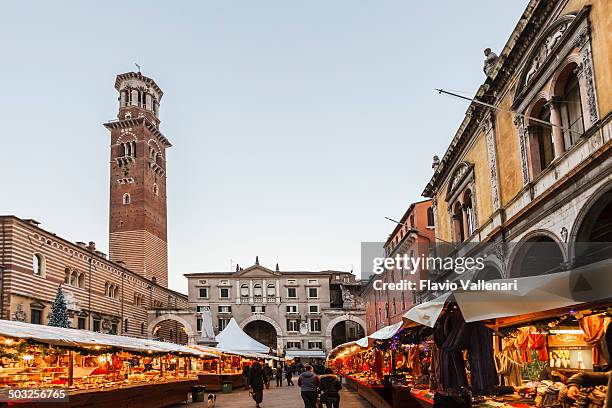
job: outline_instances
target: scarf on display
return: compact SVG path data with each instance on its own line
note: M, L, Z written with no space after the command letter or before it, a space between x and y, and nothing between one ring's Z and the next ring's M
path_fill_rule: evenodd
M503 348L503 350L495 355L495 364L497 373L503 376L505 385L514 386L518 386L522 385L522 378L521 373L522 363L520 362L520 358L518 354L518 350L512 344Z
M537 351L537 355L538 361L544 362L548 360L548 353L546 345L546 334L534 332L536 331L532 331L528 336L528 344L530 349Z
M420 353L419 347L418 345L416 346L411 346L408 352L408 357L412 371L412 372L415 377L420 377L422 374L420 358L419 359Z
M493 347L493 331L480 322L474 323L469 323L472 327L469 348L469 357L471 380L472 392L476 395L481 395L487 392L494 386L499 384L494 358Z
M593 360L596 365L600 364L603 356L601 344L601 340L606 332L606 328L609 323L609 318L605 317L602 315L591 315L582 317L579 321L579 324L584 333L584 339L587 344L594 347L594 351Z
M518 334L515 340L515 347L519 350L522 362L531 362L531 353L528 353L529 335L530 331L530 327L522 327L518 329Z
M471 326L465 323L461 315L456 308L447 314L441 326L433 334L434 342L440 350L440 382L445 390L453 389L456 390L466 389L468 385L465 365L462 354L462 350L467 349L470 343L471 332Z
M443 392L444 390L441 381L441 375L440 371L441 369L440 360L441 356L441 352L434 342L430 347L430 367L429 372L430 377L429 388L435 392Z

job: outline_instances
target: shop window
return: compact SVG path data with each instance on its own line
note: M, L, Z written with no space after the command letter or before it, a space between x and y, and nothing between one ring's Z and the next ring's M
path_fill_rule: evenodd
M81 330L84 330L86 327L86 319L83 317L78 317L77 320L77 328Z
M93 322L93 331L97 332L101 332L100 331L101 322L100 319L95 319L94 317Z

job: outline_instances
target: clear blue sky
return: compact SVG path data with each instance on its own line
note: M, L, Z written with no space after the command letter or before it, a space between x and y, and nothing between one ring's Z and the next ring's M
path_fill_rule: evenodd
M437 87L473 93L483 81L483 48L490 47L499 54L527 1L490 0L456 1L263 0L219 1L7 2L0 13L1 62L0 93L2 194L0 213L38 219L45 228L72 241L95 241L100 249L108 251L109 134L101 124L117 115L117 95L113 87L115 74L133 70L135 60L143 65L143 73L155 79L165 92L160 111L162 130L175 146L168 153L168 215L171 288L186 291L185 273L206 270L229 270L230 259L248 267L259 254L262 265L292 270L359 269L361 241L384 241L394 226L383 217L400 217L410 203L418 199L431 174L431 156L442 155L461 121L467 104L434 93Z

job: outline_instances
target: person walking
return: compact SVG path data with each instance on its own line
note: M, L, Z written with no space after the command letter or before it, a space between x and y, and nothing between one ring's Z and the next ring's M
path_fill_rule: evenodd
M298 384L301 388L301 396L304 402L305 408L316 408L317 398L317 390L319 383L319 378L313 371L313 367L308 364L304 366L305 371L298 377Z
M339 379L333 372L332 368L326 368L323 375L320 376L319 387L322 393L321 398L321 402L325 403L327 408L339 408L340 396L339 391L342 387L341 383Z
M252 397L256 403L256 408L260 408L260 405L263 399L264 378L265 376L262 368L259 362L255 362L250 369L250 373L248 381L248 384L252 393Z
M263 367L264 376L264 380L265 388L268 389L270 388L270 383L273 376L272 368L267 364L264 363L264 369Z
M293 369L291 366L287 365L285 367L285 376L287 381L287 385L290 386L294 386L294 384L292 380L293 373Z
M243 366L242 376L243 378L243 385L245 390L248 389L249 385L248 383L249 377L250 368L248 364L244 363Z
M276 369L275 373L276 385L277 387L281 387L282 386L283 378L283 370L281 366L279 365Z

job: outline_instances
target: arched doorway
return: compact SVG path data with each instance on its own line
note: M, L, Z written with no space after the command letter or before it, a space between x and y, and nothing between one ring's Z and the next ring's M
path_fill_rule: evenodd
M612 258L612 190L609 190L598 198L588 208L585 214L578 220L577 231L575 232L574 251L574 266L581 266Z
M167 319L157 322L152 328L152 338L159 340L183 345L188 344L189 338L188 329L181 323L177 320L171 319Z
M561 249L557 242L552 238L546 235L537 235L519 244L512 264L511 277L520 277L535 276L558 272L563 270L564 257Z
M273 325L263 320L255 320L246 324L243 329L249 336L272 349L277 349L277 334L276 330Z
M357 340L365 336L365 331L363 327L358 323L354 321L350 320L344 320L334 325L331 331L332 348L344 343L351 341Z

